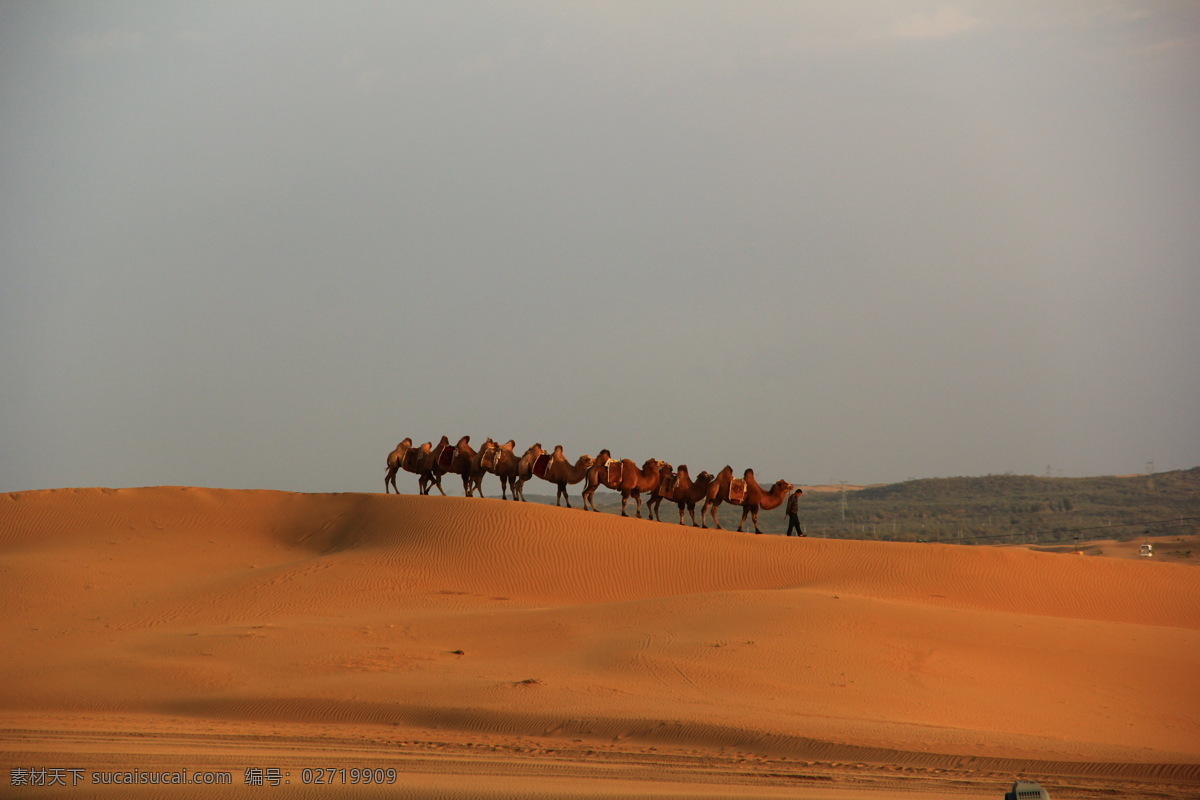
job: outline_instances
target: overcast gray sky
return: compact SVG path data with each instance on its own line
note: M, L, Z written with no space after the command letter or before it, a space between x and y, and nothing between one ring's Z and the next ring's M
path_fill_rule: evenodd
M493 437L642 460L654 456L700 469L754 467L761 480L877 482L1007 472L1088 476L1200 465L1200 10L1198 2L919 2L244 2L0 2L0 490L174 484L311 491L381 491L385 456L401 438Z

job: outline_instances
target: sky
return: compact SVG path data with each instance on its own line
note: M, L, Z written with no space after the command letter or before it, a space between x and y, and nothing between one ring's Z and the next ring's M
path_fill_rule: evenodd
M1083 476L1200 466L1200 5L1192 0L829 1L367 2L0 1L0 490L179 485L323 492L381 492L386 456L401 439L492 438L634 459L658 458L693 469L753 468L761 481L874 483L1000 473Z

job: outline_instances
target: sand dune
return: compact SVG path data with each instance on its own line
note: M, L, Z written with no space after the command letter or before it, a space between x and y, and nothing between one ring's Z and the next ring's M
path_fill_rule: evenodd
M81 764L224 764L241 783L243 768L263 761L293 767L316 761L404 765L402 788L412 796L758 796L849 797L881 787L931 797L997 797L1014 774L1042 775L1062 798L1102 790L1188 797L1200 791L1200 568L1187 565L984 547L798 539L709 531L557 508L474 498L289 493L162 487L46 491L0 496L0 601L6 609L0 671L4 768ZM294 787L326 798L351 788ZM188 787L192 796L228 796L219 789Z

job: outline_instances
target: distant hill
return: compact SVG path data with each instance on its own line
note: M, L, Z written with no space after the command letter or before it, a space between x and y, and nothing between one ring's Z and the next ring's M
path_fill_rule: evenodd
M960 541L964 543L1036 543L1121 538L1146 534L1159 535L1200 533L1200 466L1189 469L1144 475L1072 478L1007 475L923 479L840 491L806 491L801 502L801 521L809 535L837 538L909 541ZM779 509L760 514L760 527L767 533L784 533L787 519ZM608 513L620 513L619 495L602 490L596 494L597 505ZM736 528L741 515L740 508L722 505L719 512L721 524L728 529ZM536 479L527 490L528 500L553 504L553 496L534 494ZM678 522L676 506L663 503L662 515L664 522ZM577 486L571 502L579 507Z

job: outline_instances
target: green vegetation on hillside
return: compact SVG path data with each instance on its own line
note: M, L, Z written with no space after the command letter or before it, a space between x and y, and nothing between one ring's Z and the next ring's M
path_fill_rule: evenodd
M807 492L801 499L801 522L809 536L906 541L932 541L992 544L1084 541L1091 539L1126 538L1147 533L1158 535L1200 533L1200 467L1185 470L1127 477L1053 478L1012 475L923 479L842 492ZM760 528L769 534L786 531L786 518L782 509L760 514ZM720 510L721 524L728 529L736 528L742 512L738 507L723 505ZM606 512L619 513L619 495L599 492L596 503ZM662 504L663 521L676 522L679 516L673 504ZM554 502L552 498L535 497L530 491L529 500Z

